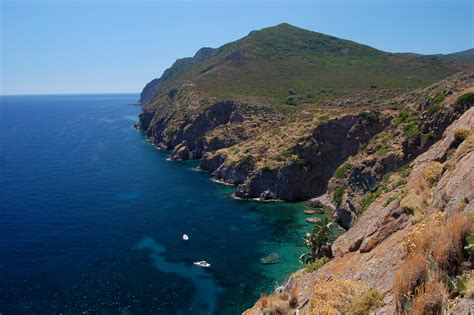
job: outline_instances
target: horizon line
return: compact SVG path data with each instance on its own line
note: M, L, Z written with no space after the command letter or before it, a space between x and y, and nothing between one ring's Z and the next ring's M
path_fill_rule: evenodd
M53 96L58 95L56 96L67 95L101 95L122 94L140 94L140 92L67 92L63 93L34 93L14 94L0 94L0 97L7 96Z

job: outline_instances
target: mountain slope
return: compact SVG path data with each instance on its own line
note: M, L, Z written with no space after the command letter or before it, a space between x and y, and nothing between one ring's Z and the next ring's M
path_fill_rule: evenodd
M342 162L355 154L387 126L398 107L394 97L439 80L466 67L435 56L415 56L408 54L391 54L357 43L302 29L285 24L253 32L241 39L216 49L203 48L192 58L180 59L158 79L149 83L142 93L143 110L138 127L147 132L148 139L160 149L172 150L171 160L202 159L200 167L214 174L221 180L237 186L236 196L244 198L280 199L292 201L308 199L324 192L333 173Z
M472 49L471 49L459 52L448 54L442 55L438 55L442 58L446 58L445 59L460 63L469 64L474 64L474 48Z
M194 84L193 89L220 99L242 99L282 104L303 102L314 103L356 91L370 91L371 87L386 89L408 89L424 86L441 79L461 68L436 56L424 56L416 57L386 53L364 45L295 27L288 24L281 24L276 26L252 32L246 37L223 46L202 58L195 57L180 60L164 73L162 77L153 83L157 97L165 97L168 90L173 87L178 87L186 82ZM142 104L151 99L147 96L142 98ZM287 94L290 89L294 91L294 95ZM331 92L321 94L322 90ZM160 89L155 86L159 83Z

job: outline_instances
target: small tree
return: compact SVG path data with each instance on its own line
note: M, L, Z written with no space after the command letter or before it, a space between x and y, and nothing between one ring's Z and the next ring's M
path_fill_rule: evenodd
M304 244L311 252L301 255L300 260L305 264L310 263L322 257L327 257L331 258L332 255L330 239L331 229L335 221L330 221L326 216L321 220L317 221L314 225L312 232L306 234L304 240Z

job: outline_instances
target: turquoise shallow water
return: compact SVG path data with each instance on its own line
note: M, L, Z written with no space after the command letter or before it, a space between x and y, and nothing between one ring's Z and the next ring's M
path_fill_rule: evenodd
M0 212L0 314L148 314L236 314L251 306L262 292L270 292L290 273L301 267L297 259L304 250L301 239L310 226L304 222L303 204L267 203L234 200L229 196L233 188L213 183L209 175L195 170L196 162L166 162L166 153L157 150L145 140L144 134L132 128L140 109L131 105L139 95L124 95L5 96L0 98ZM262 265L258 260L274 252L280 255L280 263L272 265ZM207 270L193 266L192 261L202 259L210 261L214 268ZM188 233L191 239L187 245L181 240L182 233Z

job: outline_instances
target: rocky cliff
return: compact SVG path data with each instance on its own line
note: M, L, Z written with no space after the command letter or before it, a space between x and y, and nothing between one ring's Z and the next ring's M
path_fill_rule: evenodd
M421 313L430 314L446 310L454 314L468 309L472 303L467 289L453 287L470 277L473 259L463 249L466 237L473 232L473 158L474 73L470 64L470 51L451 56L426 56L411 54L392 54L342 39L282 24L274 27L252 32L244 38L215 49L203 48L193 57L179 60L159 78L148 83L141 95L142 112L138 126L157 148L169 151L172 160L201 159L200 168L213 174L221 181L235 185L235 197L249 199L298 201L307 200L314 206L322 208L348 231L334 242L332 260L316 271L300 271L294 274L278 294L260 299L248 314L291 314L297 312L311 314Z
M284 291L273 296L264 298L244 314L274 314L279 312L293 314L298 310L299 314L365 313L388 314L402 313L417 314L436 314L444 312L451 314L469 314L474 308L472 269L474 265L473 256L463 250L467 237L474 232L474 107L464 112L457 114L438 140L412 161L406 168L410 171L403 182L381 193L353 223L352 227L335 241L332 247L334 258L315 272L300 271L292 275L284 287ZM454 93L453 98L459 100L474 87L471 82L470 87ZM283 302L291 294L297 302L291 307ZM471 107L474 105L474 93L469 103L458 102ZM460 281L466 281L469 286L459 286ZM400 174L392 173L390 177L400 178ZM333 303L325 299L334 299L338 301ZM467 108L455 107L462 111Z
M290 201L305 200L325 192L331 176L344 160L359 153L375 135L386 129L397 106L393 104L394 97L447 76L461 69L461 65L436 56L418 56L387 53L373 48L330 36L305 30L286 24L252 32L244 38L215 49L203 48L191 58L179 59L157 79L153 80L144 87L140 99L143 109L138 127L147 132L149 140L161 149L171 151L171 160L202 159L200 168L215 174L219 179L236 186L236 196L242 198L279 199ZM425 131L422 136L430 135L429 141L422 140L420 151L439 136L439 132ZM447 116L436 119L445 119L444 126L453 118ZM437 122L431 125L439 125L442 133L443 125ZM410 150L417 146L408 143ZM394 161L394 168L402 162Z

